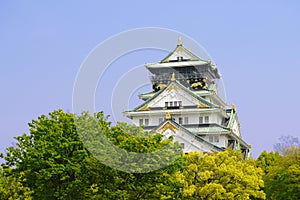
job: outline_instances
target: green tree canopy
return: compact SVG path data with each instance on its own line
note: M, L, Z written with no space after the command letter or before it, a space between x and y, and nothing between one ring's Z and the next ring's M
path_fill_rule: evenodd
M34 199L128 199L163 198L172 195L176 195L173 187L166 186L168 179L164 178L178 169L178 165L181 165L181 161L176 162L166 168L143 174L122 172L111 168L100 162L85 148L77 131L81 128L85 128L86 132L90 133L89 137L95 137L99 130L109 138L112 143L125 150L133 152L149 152L158 150L167 144L171 147L176 147L171 140L162 141L162 136L159 134L149 134L139 127L122 123L112 127L102 112L96 114L91 117L88 113L84 113L77 118L74 114L66 113L61 110L57 110L46 115L43 115L29 123L30 133L16 137L17 142L15 147L8 147L6 155L2 155L6 162L2 165L10 177L18 179L24 177L20 183L32 190ZM163 154L159 157L155 157L154 164L167 157L167 155ZM86 120L79 128L76 119L94 119L92 120ZM111 162L113 158L106 156L107 162ZM93 138L89 138L89 141L93 141ZM100 146L103 143L95 143Z
M275 152L270 152L268 153L267 151L263 151L259 156L256 161L258 166L262 168L264 171L266 175L269 171L269 168L274 165L276 161L280 158L280 154L277 152L273 153Z
M0 166L0 199L3 200L31 200L32 198L31 193L32 195L32 191L29 188L24 186L16 177L8 176L6 176L2 168ZM7 169L8 171L12 169ZM22 178L22 176L18 177L21 178Z
M285 149L285 154L280 157L274 164L270 166L267 173L264 178L265 182L265 189L268 199L279 199L296 200L300 199L300 146L296 147L293 146Z
M262 179L263 171L255 166L255 162L251 160L243 161L241 152L237 151L227 150L227 151L215 154L208 154L202 155L198 153L191 153L187 155L187 164L181 173L176 176L184 178L184 187L183 194L186 199L251 199L256 198L261 199L265 199L265 195L262 189L264 184Z
M263 185L262 177L263 171L251 160L243 161L240 151L226 151L221 153L211 154L190 153L186 155L182 155L171 163L173 158L172 153L178 153L179 144L172 142L172 138L164 140L161 134L145 131L140 127L123 123L112 126L102 112L91 115L84 113L78 117L70 113L66 113L61 110L57 110L47 115L43 115L29 123L30 131L28 135L24 134L16 138L16 146L7 148L6 155L1 156L5 161L3 167L5 174L5 180L1 176L0 183L5 189L8 182L16 186L17 191L7 194L7 190L0 190L5 195L17 199L19 195L18 191L23 191L34 199L106 199L237 199L266 198L262 189ZM106 166L116 161L120 164L136 169L140 168L157 169L147 173L125 172ZM106 154L110 151L118 151L122 151L138 153L161 152L145 158L145 166L137 165L134 159L141 159L138 154L133 154L132 158L129 154ZM107 146L107 142L112 144L119 148ZM166 147L169 151L160 151ZM97 159L100 154L101 162Z
M76 133L76 128L74 122L74 115L70 113L66 113L61 110L58 110L48 114L49 116L43 115L29 123L30 131L29 135L24 134L15 138L17 141L16 147L11 147L7 148L7 153L4 158L7 162L3 165L5 169L11 167L15 168L13 171L14 175L18 176L23 173L25 178L24 184L33 190L35 199L70 199L82 196L85 184L80 181L80 169L88 153L84 148L82 143Z

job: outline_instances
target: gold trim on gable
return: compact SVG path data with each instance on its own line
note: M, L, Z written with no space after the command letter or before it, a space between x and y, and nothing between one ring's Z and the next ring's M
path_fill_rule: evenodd
M169 122L167 122L167 123L162 126L164 127L162 127L158 130L160 133L164 133L165 131L169 129L174 133L179 129L173 125Z
M200 103L196 106L199 108L209 108L209 106L203 103Z
M174 90L178 91L178 87L176 87L173 83L169 88L165 89L169 92L174 89Z
M149 105L144 105L144 106L138 109L138 111L149 111L151 109L147 106Z

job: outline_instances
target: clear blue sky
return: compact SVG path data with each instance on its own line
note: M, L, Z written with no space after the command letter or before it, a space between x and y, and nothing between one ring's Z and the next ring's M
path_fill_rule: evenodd
M240 1L236 0L226 1L159 1L150 1L2 1L0 5L0 125L0 152L13 143L13 137L28 132L27 123L41 115L59 108L72 112L72 92L75 79L81 63L88 54L96 45L112 35L129 29L143 27L159 27L172 29L185 33L204 46L218 66L223 76L228 102L234 102L238 110L243 138L252 145L254 158L265 149L270 151L281 135L291 135L299 137L300 133L299 119L300 107L299 79L300 69L300 2L295 0L291 1ZM157 61L162 58L165 54L161 52L150 57L146 51L137 55L137 59L133 56L121 60L115 64L135 66L139 64ZM100 105L98 109L103 109L109 114L109 108Z

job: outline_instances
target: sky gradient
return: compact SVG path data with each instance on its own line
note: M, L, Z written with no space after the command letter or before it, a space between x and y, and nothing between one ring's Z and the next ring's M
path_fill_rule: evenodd
M252 153L255 158L263 150L271 151L281 135L291 135L299 138L300 132L299 120L300 106L299 80L300 68L300 2L295 0L285 1L239 1L235 0L227 1L159 1L150 1L10 1L0 2L0 89L1 93L0 104L0 152L14 143L14 137L28 132L28 122L42 114L46 114L59 108L72 112L72 97L73 85L81 64L95 46L109 37L123 31L135 28L150 27L158 27L172 29L183 33L191 37L203 46L214 60L223 76L228 104L234 102L237 106L243 139L252 145ZM114 67L109 72L117 77L107 81L107 85L112 85L124 69L128 70L138 65L159 61L165 56L167 52L147 50L124 56L113 63ZM105 102L104 94L96 94L97 109L104 110L106 114L110 114L110 102ZM175 49L177 41L173 41Z

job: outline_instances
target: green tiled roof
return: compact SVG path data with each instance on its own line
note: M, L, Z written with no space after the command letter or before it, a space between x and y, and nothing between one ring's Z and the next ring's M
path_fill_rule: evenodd
M148 93L139 94L138 96L140 97L138 98L145 99L147 100L147 99L152 97L152 96L156 94L152 92L148 92Z
M228 132L229 130L224 127L218 126L210 126L206 127L201 127L185 128L194 133L215 133Z
M197 56L187 49L182 45L177 45L177 47L163 59L159 62L161 63L168 62L168 58L172 56L174 54L176 53L174 52L184 52L188 55L190 56L191 60L196 60L208 62L208 61L202 59Z

